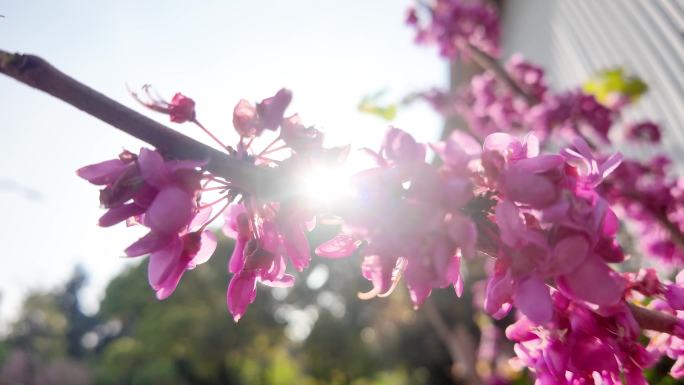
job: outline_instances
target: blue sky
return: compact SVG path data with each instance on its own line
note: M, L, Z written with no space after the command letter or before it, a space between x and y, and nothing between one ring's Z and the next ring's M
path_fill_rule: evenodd
M34 0L30 1L0 0L0 49L37 54L70 75L126 105L142 110L126 93L126 83L134 87L150 82L165 96L180 91L196 99L200 120L228 143L236 139L231 123L232 106L241 98L255 100L269 96L284 85L295 92L289 112L299 112L306 124L314 124L325 132L328 145L351 143L376 147L388 123L356 112L356 106L363 95L384 88L395 98L412 91L446 83L447 68L432 49L418 48L412 43L413 33L402 23L409 0L306 0L146 1L131 0L102 2ZM75 176L76 168L116 156L124 146L136 152L142 143L55 99L12 80L0 77L0 110L3 127L3 150L0 154L0 232L3 245L0 272L0 323L14 317L22 295L32 289L49 289L65 279L79 262L92 276L84 298L92 311L108 280L130 262L120 257L124 248L142 232L123 228L99 229L95 224L102 212L98 205L98 189ZM421 141L435 140L442 122L427 106L418 105L401 112L394 124L413 133ZM191 126L175 126L181 132L209 142ZM147 114L166 123L164 117Z

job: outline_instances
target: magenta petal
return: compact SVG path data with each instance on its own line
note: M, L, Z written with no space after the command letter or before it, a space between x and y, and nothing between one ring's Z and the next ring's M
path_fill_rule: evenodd
M192 195L180 188L175 186L168 186L160 191L146 212L146 223L152 230L166 234L176 233L189 224L192 218L195 205Z
M373 284L373 291L377 294L383 294L391 290L393 281L393 274L395 266L397 262L396 258L381 257L377 255L373 255L369 256L365 256L361 266L363 276Z
M162 249L153 252L150 256L148 264L148 279L151 287L157 291L162 288L165 288L166 296L170 295L175 288L180 276L185 270L185 264L183 264L181 259L182 243L179 238L174 238L167 246Z
M561 155L545 154L532 158L522 159L515 162L514 167L524 172L538 174L547 172L560 167L565 161Z
M304 270L309 264L311 259L309 243L301 227L295 224L286 224L287 228L283 238L283 243L285 247L285 251L296 270L300 272Z
M573 271L582 263L583 263L589 252L589 245L588 240L583 236L578 234L564 237L555 245L550 263L550 269L549 273L554 275L561 274L567 274Z
M503 189L506 195L507 199L525 204L528 204L536 208L542 208L547 206L554 202L558 193L556 186L544 177L521 170L516 167L510 167L503 175Z
M106 227L112 226L121 222L125 220L130 217L136 216L142 214L145 210L145 208L141 207L134 203L130 203L119 207L115 207L109 210L100 218L98 222L99 226Z
M505 334L508 339L518 342L532 340L536 339L539 337L531 331L538 326L533 323L526 317L522 317L512 324L507 327L505 331Z
M238 235L239 228L238 217L242 214L246 214L246 207L242 204L231 204L224 212L223 216L224 218L224 225L222 229L225 235L230 238L237 239L239 234Z
M496 210L495 208L497 222L500 232L501 239L506 245L513 246L517 246L517 241L519 237L519 233L525 231L525 227L518 208L511 201L502 200L497 205Z
M233 113L233 124L236 131L243 137L250 137L258 133L258 120L256 108L248 101L244 99L241 99L234 108Z
M490 277L487 283L484 307L489 314L495 315L495 314L499 315L503 312L503 317L510 307L504 306L511 301L513 293L513 282L510 276L510 272L506 271L506 274L494 275Z
M681 311L684 310L684 287L672 284L666 286L665 293L665 297L668 303L673 309Z
M357 247L354 240L351 236L344 234L339 234L332 239L323 243L316 248L315 252L318 256L326 258L341 258L349 256L355 251Z
M415 309L421 306L425 300L431 293L432 288L430 284L426 282L412 282L414 283L407 284L411 300Z
M110 160L86 166L77 170L77 175L82 178L87 180L92 183L98 185L104 185L114 183L127 168L127 164L119 159Z
M195 214L189 226L189 231L196 231L209 220L213 207L209 206L198 210Z
M213 232L209 230L204 230L201 235L201 241L200 248L195 256L192 260L191 263L193 267L197 265L202 264L208 261L211 257L215 251L217 246L217 237Z
M575 340L572 346L570 354L572 369L579 371L585 371L590 372L595 371L599 372L603 371L616 372L618 367L614 354L610 347L605 345L598 338L591 336L584 336Z
M272 97L262 100L256 107L259 118L264 128L274 130L279 126L285 111L292 99L292 93L289 89L281 89Z
M614 153L599 166L599 173L602 179L606 178L620 165L623 159L622 154L618 153Z
M523 145L518 139L511 135L506 133L497 132L487 136L484 141L483 148L487 151L494 151L499 153L506 159L522 157Z
M542 325L550 321L553 314L553 306L550 294L549 289L539 277L533 275L521 282L518 282L513 296L516 307L533 322Z
M256 297L256 276L254 272L241 272L233 276L229 284L227 292L227 305L228 309L233 316L235 322L239 321L246 311L248 306L253 303Z
M622 297L622 285L612 273L612 270L599 258L593 255L588 257L576 270L569 274L561 276L557 279L560 288L565 292L579 299L599 305L611 305L617 303Z
M625 366L624 372L625 385L649 385L649 384L644 375L644 371L632 363Z
M168 178L167 171L165 166L163 157L156 151L142 148L138 159L138 164L142 178L149 184L155 187L160 188L167 182Z
M125 254L129 257L132 257L144 255L160 249L164 247L174 239L174 235L167 235L150 232L132 244L125 250Z
M276 287L285 288L294 286L295 280L294 276L287 274L283 274L283 275L274 280L262 279L260 282L267 286L272 287Z
M237 273L241 271L244 267L245 263L244 251L247 241L246 239L238 238L234 246L232 254L230 258L228 268L229 272L233 273Z
M678 379L684 378L684 357L679 357L676 361L672 367L670 371L670 374L673 378Z
M446 143L440 143L429 146L436 152L437 152L444 162L449 165L456 168L466 167L469 161L479 155L482 150L479 143L469 135L457 130L452 132Z

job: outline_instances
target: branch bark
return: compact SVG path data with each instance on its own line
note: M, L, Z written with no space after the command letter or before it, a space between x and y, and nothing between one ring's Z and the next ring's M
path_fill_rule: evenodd
M524 91L520 86L508 73L497 60L473 45L469 44L467 47L470 54L474 62L475 62L483 69L492 71L498 80L508 87L512 91L524 99L528 104L533 105L538 104L540 101L533 96Z
M108 124L137 138L155 147L167 158L201 160L207 161L206 169L216 175L227 179L246 192L267 194L274 184L271 171L231 158L228 154L215 149L182 134L139 113L111 99L63 73L41 58L33 55L16 54L0 50L0 72L20 82L49 94Z
M649 309L633 304L629 304L629 307L636 321L642 329L657 331L677 336L683 338L681 327L677 327L679 320L675 317L669 314Z
M464 325L460 324L455 325L453 331L449 327L430 297L423 303L422 308L425 312L427 319L435 332L448 351L452 362L452 374L456 379L465 380L468 384L475 385L482 384L483 382L476 369L477 347L473 337L468 331Z

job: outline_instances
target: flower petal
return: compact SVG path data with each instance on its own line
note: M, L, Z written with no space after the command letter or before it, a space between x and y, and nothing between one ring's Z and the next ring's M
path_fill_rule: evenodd
M150 232L132 244L125 250L125 254L129 257L133 257L148 254L164 247L175 238L173 235L168 235Z
M140 206L135 203L129 203L122 206L115 207L109 210L102 216L100 218L98 222L99 226L106 227L112 226L121 222L125 220L130 217L136 216L142 214L145 210L145 208Z
M599 305L611 305L617 303L622 297L623 286L614 275L613 271L598 257L591 255L574 271L569 274L558 277L557 281L560 289L576 298Z
M539 277L533 275L521 282L518 282L513 296L515 304L521 312L527 316L532 321L539 325L543 325L550 321L553 314L553 305L549 291L549 289Z
M227 291L227 305L228 309L233 316L235 322L239 321L246 311L248 306L253 303L256 297L256 276L254 272L241 272L233 276L229 284Z
M211 257L215 251L217 246L217 238L213 231L206 230L201 233L201 243L200 248L195 256L192 260L191 264L194 266L207 262Z
M119 159L113 159L83 167L77 170L77 175L82 178L87 180L92 183L98 185L104 185L114 183L126 169L128 165Z
M345 234L338 234L333 238L319 245L315 250L316 255L326 258L336 259L350 256L357 248L353 237Z
M149 184L160 189L168 180L167 170L165 166L163 158L159 152L145 148L142 148L138 159L138 164L142 178Z

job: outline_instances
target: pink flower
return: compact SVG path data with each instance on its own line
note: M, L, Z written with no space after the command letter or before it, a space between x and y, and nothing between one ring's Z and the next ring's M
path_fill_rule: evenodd
M168 105L168 113L172 122L179 123L183 123L189 121L193 121L195 118L195 103L193 99L187 97L180 93L176 93Z
M362 275L372 283L372 289L361 297L366 298L389 295L404 276L414 305L418 307L430 293L432 289L453 286L459 296L464 286L460 274L460 265L462 257L471 257L474 252L477 232L471 220L463 215L461 209L472 197L467 170L456 169L465 166L465 162L453 162L443 170L437 171L425 162L425 147L407 133L397 128L392 128L387 132L380 151L376 153L369 150L379 167L358 173L354 179L357 196L345 212L343 233L316 248L319 255L331 258L340 258L356 251L363 256ZM451 143L448 151L455 156L468 157L466 150L457 148L458 143Z
M173 293L185 271L193 269L198 265L207 261L215 251L217 243L216 237L212 231L205 230L186 233L173 238L171 242L161 249L156 250L150 254L150 258L148 266L148 275L149 283L156 292L157 298L162 301Z
M307 127L302 124L299 115L296 114L282 120L281 131L281 137L286 144L296 152L303 153L322 148L323 141L324 137L322 133L313 127Z
M493 7L476 2L470 2L459 0L437 0L434 4L424 5L429 16L429 25L421 26L419 14L413 9L409 14L407 22L417 30L416 41L420 43L435 42L439 47L441 56L454 58L461 56L468 56L467 44L470 44L494 56L499 54L499 20L496 11Z
M232 314L235 322L239 321L246 311L248 307L256 298L256 290L257 276L255 272L251 271L245 271L234 275L228 286L227 295L227 304L229 312Z
M203 223L207 221L209 210L199 210L196 203L199 195L201 174L197 169L203 163L192 161L165 161L158 152L142 148L138 157L126 151L119 158L84 167L77 171L78 175L96 184L105 186L100 195L102 204L109 209L100 219L100 225L109 226L127 220L131 223L144 225L150 229L149 233L132 244L125 251L129 257L150 254L148 269L150 286L156 291L157 299L165 299L174 291L183 273L208 259L213 253L216 247L216 239L213 233L204 230Z
M278 204L268 204L258 210L255 208L249 209L243 203L230 206L225 215L224 234L237 240L228 267L229 272L234 273L229 286L227 302L229 310L236 321L242 316L256 295L256 282L273 287L286 287L294 284L294 276L286 274L287 258L297 270L301 271L309 265L310 257L309 245L305 235L304 214L297 207L284 203ZM257 216L259 221L253 221Z
M565 384L594 383L595 378L600 378L603 384L621 384L621 376L625 375L629 380L628 384L644 384L643 370L655 362L653 355L649 354L639 343L639 330L629 310L625 304L614 307L604 315L599 315L580 303L577 303L555 291L552 296L554 317L551 322L543 326L538 326L524 316L506 330L507 337L517 342L514 349L519 360L534 372L539 383L548 384Z
M648 121L638 123L629 125L626 129L625 138L631 141L641 141L653 143L659 143L661 139L661 131L659 126L655 123Z
M260 134L261 130L256 110L256 108L245 99L241 99L234 108L233 113L233 124L236 131L243 137L251 137Z
M132 97L146 107L158 112L169 115L171 121L177 123L182 123L195 121L196 116L195 107L195 103L193 99L187 97L179 92L175 94L170 102L168 102L156 94L152 94L150 85L145 85L143 89L146 99L142 99L135 93L131 92Z
M258 103L254 106L247 101L243 99L238 102L233 111L233 124L237 132L243 137L259 136L264 129L275 130L281 125L284 113L292 98L292 92L286 89L281 89L273 97L267 98Z

